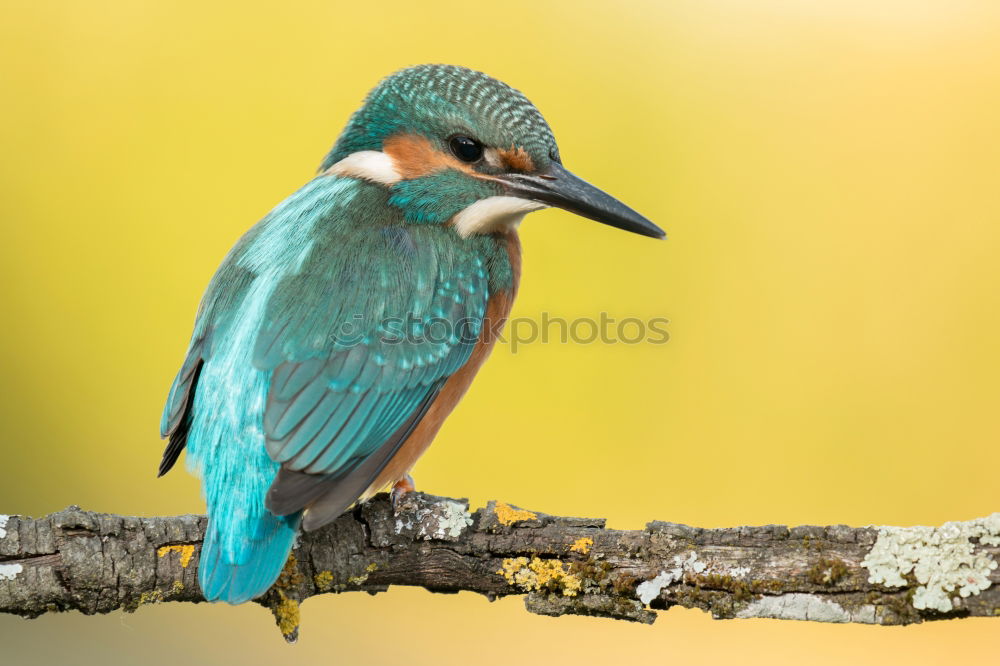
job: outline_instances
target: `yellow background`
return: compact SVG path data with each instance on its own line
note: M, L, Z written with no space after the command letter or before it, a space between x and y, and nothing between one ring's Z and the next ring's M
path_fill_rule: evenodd
M503 500L550 513L607 517L614 528L636 528L653 518L706 526L770 523L934 524L998 511L1000 332L1000 10L995 2L786 1L403 3L3 0L0 21L0 282L3 286L0 512L39 515L76 503L93 510L148 515L202 511L197 484L182 470L154 479L161 448L156 434L163 398L184 351L197 302L214 269L237 236L310 176L365 92L385 73L419 62L452 62L482 69L524 91L549 118L568 168L625 200L669 231L662 244L549 210L533 215L522 225L526 267L515 315L670 317L671 342L662 346L538 344L498 350L415 473L419 488L439 494ZM4 663L198 664L233 658L246 663L428 664L507 663L861 664L995 661L997 620L968 620L896 629L748 620L715 622L697 611L670 610L652 627L590 619L528 616L517 598L498 601L396 588L387 595L329 595L304 604L301 643L285 647L265 610L255 606L164 605L111 616L0 617Z

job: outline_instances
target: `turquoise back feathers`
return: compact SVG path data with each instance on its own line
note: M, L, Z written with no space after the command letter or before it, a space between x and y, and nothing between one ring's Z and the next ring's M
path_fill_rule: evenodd
M452 230L439 225L408 225L403 210L389 204L386 189L362 181L328 176L315 178L250 230L228 255L209 286L198 316L189 353L168 399L162 430L165 436L184 430L190 468L201 477L211 523L202 552L200 574L205 597L239 603L263 593L278 575L290 549L304 503L319 498L320 484L304 494L298 483L272 493L270 511L266 500L280 467L313 475L311 479L347 478L440 389L442 382L468 360L481 329L489 294L511 287L513 276L504 244L490 236L459 240ZM371 483L370 473L354 485Z

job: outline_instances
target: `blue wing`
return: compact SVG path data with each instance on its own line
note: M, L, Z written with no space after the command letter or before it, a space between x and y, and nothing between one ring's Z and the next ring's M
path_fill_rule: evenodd
M267 507L277 515L286 515L311 506L302 525L311 530L340 515L375 479L427 410L445 381L468 361L483 325L489 291L487 267L481 255L441 227L385 226L319 240L302 272L286 278L276 290L255 347L254 364L272 372L263 421L267 452L282 467L268 494Z

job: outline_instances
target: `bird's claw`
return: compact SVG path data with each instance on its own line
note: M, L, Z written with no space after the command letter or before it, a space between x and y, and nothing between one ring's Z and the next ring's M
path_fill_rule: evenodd
M394 484L390 493L390 501L394 512L398 512L399 507L403 500L405 495L415 490L415 485L412 476L408 475Z

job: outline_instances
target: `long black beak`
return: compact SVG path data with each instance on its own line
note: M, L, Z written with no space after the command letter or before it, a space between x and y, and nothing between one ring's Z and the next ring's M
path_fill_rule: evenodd
M572 174L559 164L552 162L544 172L532 174L507 174L501 177L509 195L560 208L584 217L621 229L653 238L665 238L665 232L646 218L616 199Z

